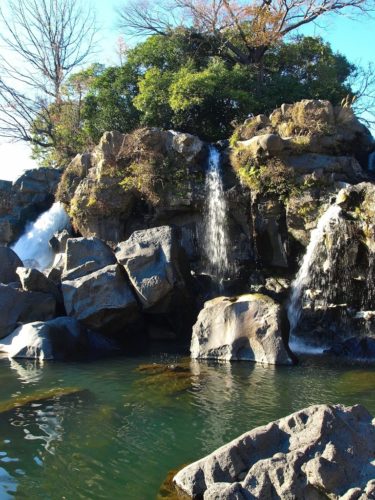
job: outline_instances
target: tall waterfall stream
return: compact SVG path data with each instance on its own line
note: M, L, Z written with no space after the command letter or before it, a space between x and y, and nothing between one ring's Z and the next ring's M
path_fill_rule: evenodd
M323 242L327 230L331 224L338 220L341 210L339 206L335 205L331 205L324 213L319 220L316 228L311 233L310 241L303 258L301 266L292 285L290 298L288 306L288 317L290 324L290 331L292 335L298 324L302 312L304 296L314 270L314 266L320 246Z
M69 223L69 218L63 207L60 203L55 202L49 210L41 214L35 222L28 224L23 235L18 240L12 248L24 263L26 265L30 264L31 266L41 270L48 268L53 263L54 254L49 244L49 240L53 237L54 233L68 227Z
M220 165L220 152L215 148L211 146L209 153L209 161L206 179L206 201L205 220L204 251L208 263L207 267L208 272L218 281L221 286L230 269L229 256L228 258L229 240L227 226L227 208L224 193Z

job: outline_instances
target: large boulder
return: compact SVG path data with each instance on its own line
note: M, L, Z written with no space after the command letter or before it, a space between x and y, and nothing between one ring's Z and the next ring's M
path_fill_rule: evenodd
M375 497L374 462L375 421L363 406L346 407L339 405L314 405L264 426L251 430L202 459L184 468L174 478L175 484L191 497L208 500L241 499L319 499L323 498L368 499Z
M138 318L138 304L130 287L124 269L118 264L110 265L86 275L62 282L62 291L67 314L76 318L89 328L101 331L105 334L125 334L128 326Z
M66 241L66 250L63 277L66 280L71 280L81 277L110 265L116 264L116 259L110 247L98 238L93 237L89 238L71 238Z
M13 250L8 247L0 247L0 283L7 284L14 282L19 282L19 277L16 272L18 267L23 266L23 264L21 260Z
M292 357L283 338L283 320L280 306L271 298L260 294L248 294L233 298L221 297L206 302L204 308L200 313L194 326L191 344L191 354L192 358L228 360L245 360L271 364L289 365L293 363Z
M20 280L23 290L27 291L40 292L50 294L54 296L57 302L62 302L62 298L61 293L56 284L37 269L32 268L18 267L17 270L17 274Z
M25 291L15 288L9 285L0 284L0 338L9 334L17 327L17 323L27 323L37 321L46 321L55 317L56 307L56 301L54 296L48 293Z
M116 256L119 263L125 266L127 272L131 282L144 309L149 309L160 303L164 299L174 290L185 288L184 274L186 271L179 239L178 231L169 226L163 226L134 232L128 240L119 244L116 249Z
M89 348L87 333L75 318L61 317L45 322L39 321L25 324L19 327L0 342L0 351L5 353L11 358L22 358L46 360L62 360L78 358L87 353Z

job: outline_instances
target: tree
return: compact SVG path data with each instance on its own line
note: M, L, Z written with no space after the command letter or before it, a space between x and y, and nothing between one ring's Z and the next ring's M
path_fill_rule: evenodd
M69 75L85 61L90 53L95 32L95 19L91 10L81 8L76 0L8 0L7 5L0 8L0 20L2 27L0 39L6 51L0 57L0 136L16 140L23 140L43 148L56 147L58 143L57 136L60 123L64 118L63 108L64 102L63 89Z
M176 27L190 29L192 33L206 37L211 41L216 54L228 61L245 65L260 64L266 52L291 32L330 13L367 13L374 7L374 0L224 0L162 0L155 2L148 0L128 0L123 9L119 12L120 26L131 35L142 36L155 34L169 36Z

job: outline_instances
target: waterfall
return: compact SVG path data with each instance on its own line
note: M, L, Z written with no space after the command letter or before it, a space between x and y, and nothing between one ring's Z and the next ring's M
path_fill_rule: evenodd
M227 210L220 168L220 152L215 148L211 146L209 152L209 160L205 186L206 194L204 248L205 255L208 263L208 273L214 277L221 285L230 270L228 255L229 242L226 217L227 215Z
M28 224L24 233L18 240L12 248L19 257L23 261L24 265L29 265L38 269L43 270L51 266L54 258L54 253L49 245L49 241L56 231L60 231L69 226L69 218L61 204L57 202L53 204L49 210L40 215L36 221Z
M321 217L318 222L317 227L311 232L310 241L303 258L301 266L291 287L291 293L288 308L288 317L290 324L290 331L292 335L298 323L302 312L303 302L305 292L308 287L310 280L314 273L314 268L315 262L318 256L319 248L324 241L324 237L331 223L337 221L341 210L339 206L335 205L331 205Z

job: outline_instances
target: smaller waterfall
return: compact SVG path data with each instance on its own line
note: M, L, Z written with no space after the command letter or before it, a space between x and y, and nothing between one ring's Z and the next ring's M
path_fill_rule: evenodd
M319 248L323 242L325 234L329 226L332 222L337 221L341 210L339 206L335 205L331 205L322 216L319 220L316 228L311 233L310 241L303 258L301 266L294 281L293 281L291 289L291 294L288 306L288 317L290 324L290 332L293 333L299 321L302 312L304 293L306 288L308 287L309 281L313 273L313 269Z
M18 240L12 248L26 266L30 262L32 267L43 270L51 266L54 258L54 253L49 245L49 241L56 231L60 231L69 226L69 218L61 204L56 201L49 210L40 215L36 221L28 224L24 233Z
M208 265L208 272L217 279L220 285L228 274L230 267L228 255L229 243L227 228L227 210L222 181L220 167L220 152L215 148L211 146L209 153L209 162L206 177L206 200L205 221L204 250Z

